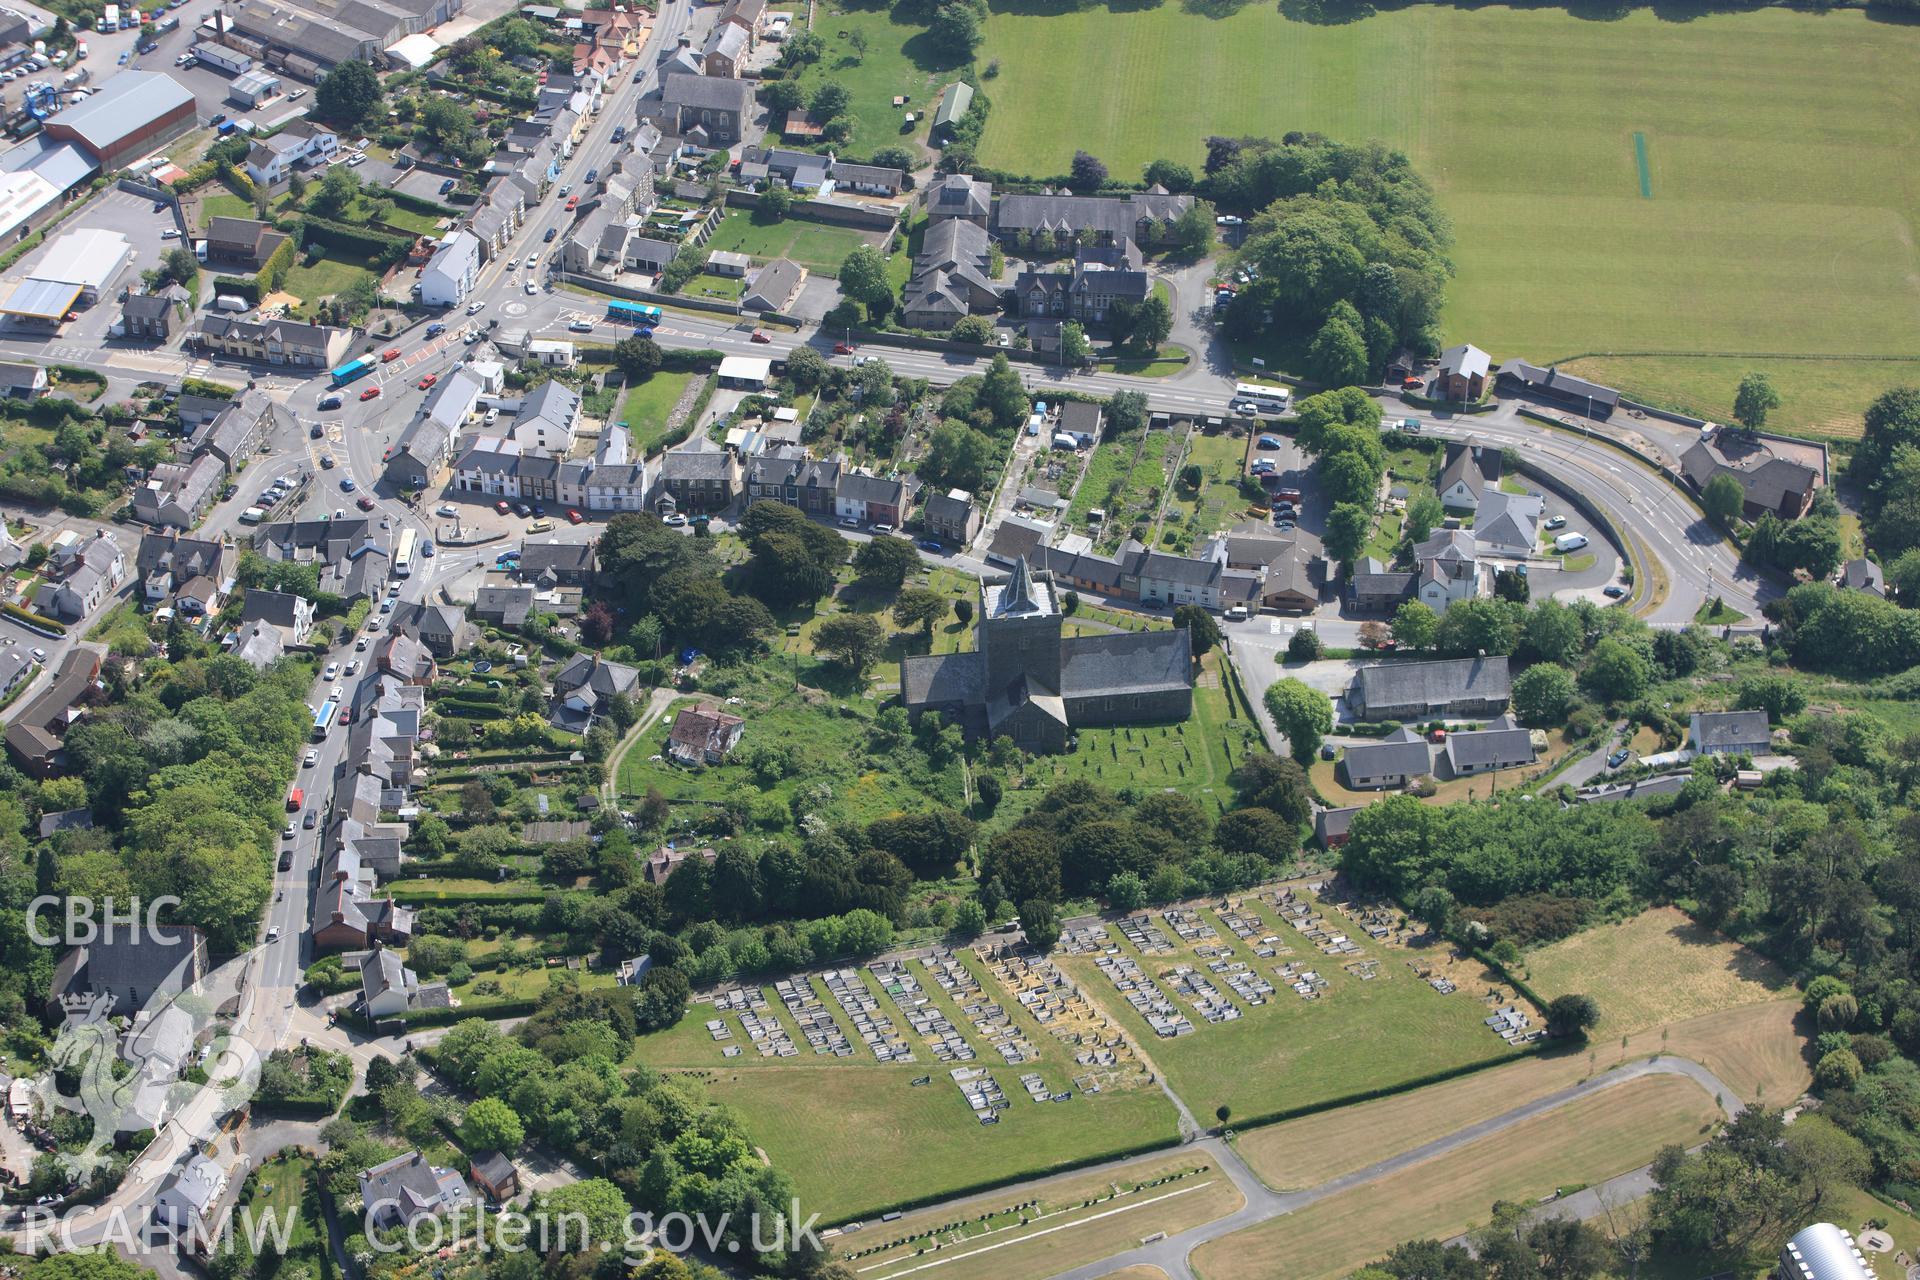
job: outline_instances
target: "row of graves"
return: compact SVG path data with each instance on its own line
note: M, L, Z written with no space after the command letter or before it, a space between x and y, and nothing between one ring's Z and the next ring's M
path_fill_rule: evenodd
M1099 953L1095 958L1095 964L1156 1034L1164 1039L1193 1033L1193 1025L1166 994L1151 980L1131 957L1116 950Z
M975 1059L975 1051L943 1011L925 991L901 961L874 961L868 967L878 984L901 1010L910 1028L925 1041L936 1059L941 1062L967 1062Z
M1280 918L1324 955L1341 961L1343 969L1358 980L1371 982L1379 976L1379 961L1365 955L1359 945L1337 926L1329 926L1316 901L1308 902L1293 887L1282 887L1264 892L1261 899L1272 906ZM1318 1000L1328 992L1331 985L1325 976L1305 962L1290 961L1275 968L1276 978L1305 1000ZM1307 885L1307 891L1316 894L1323 885Z
M788 1058L798 1056L799 1050L783 1025L773 1013L763 991L757 987L738 987L717 992L714 997L716 1012L736 1014L749 1044L763 1057ZM707 1028L716 1041L729 1039L724 1021L708 1021ZM722 1049L723 1058L741 1057L741 1047L735 1043Z
M828 992L840 1006L859 1037L880 1063L904 1063L914 1061L912 1049L899 1037L891 1020L882 1010L879 1002L862 981L856 969L842 968L829 970L821 975Z
M1498 1008L1482 1021L1506 1043L1517 1047L1541 1039L1545 1034L1544 1028L1533 1027L1531 1016L1514 1003Z
M1222 996L1208 979L1189 966L1182 965L1175 968L1165 975L1176 994L1184 996L1207 1023L1216 1024L1236 1020L1242 1016L1241 1010L1231 1001Z
M1124 1033L1079 992L1052 961L1023 945L1017 948L997 944L981 958L1006 992L1072 1054L1075 1070L1074 1083L1084 1095L1143 1081L1145 1073Z
M826 1008L806 976L798 975L775 982L774 989L795 1024L815 1054L830 1054L837 1057L851 1057L853 1050L843 1031Z
M991 1050L1000 1054L1007 1065L1014 1066L1035 1060L1039 1056L1033 1045L1020 1030L1002 1005L986 996L973 972L948 950L937 947L921 961L935 983L959 1008Z

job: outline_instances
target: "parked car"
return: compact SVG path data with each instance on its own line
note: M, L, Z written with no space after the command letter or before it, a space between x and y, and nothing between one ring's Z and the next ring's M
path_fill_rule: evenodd
M565 513L566 518L570 524L578 525L584 522L584 518L578 510L568 509Z
M549 227L543 237L543 243L550 243L557 237L557 227Z
M493 505L498 514L505 515L509 513L510 509L509 503L504 500L499 500Z
M1610 584L1603 589L1603 595L1612 599L1620 599L1628 594L1626 587L1618 584Z
M1607 758L1607 766L1611 769L1618 769L1627 762L1630 757L1630 751L1624 747L1610 754Z
M450 193L456 187L456 180L448 177L441 185L439 189L439 194L443 196Z
M450 503L442 503L436 510L436 514L445 517L457 517L459 514L459 508Z
M1279 438L1271 435L1260 435L1256 443L1258 448L1264 450L1276 450L1282 447L1282 443Z
M675 513L663 519L663 524L668 527L673 527L677 528L686 526L688 522L685 516L679 513Z
M1557 530L1565 527L1567 522L1566 517L1556 515L1546 520L1544 528L1548 530Z
M851 529L858 529L860 524L858 520L850 516L843 516L838 519L838 523L841 527Z
M917 546L921 549L933 553L942 553L944 549L941 543L937 541L929 539L922 539L917 541Z

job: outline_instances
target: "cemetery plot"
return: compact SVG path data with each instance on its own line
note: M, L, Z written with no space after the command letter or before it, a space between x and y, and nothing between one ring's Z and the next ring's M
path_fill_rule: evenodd
M799 975L776 982L775 991L815 1054L829 1054L839 1057L849 1057L853 1052L845 1034L823 1004L806 976Z
M996 1124L1010 1104L988 1071L980 1067L955 1067L949 1073L972 1111L981 1124Z
M1156 1036L1167 1038L1191 1034L1195 1027L1144 972L1132 957L1124 954L1101 954L1094 962L1113 984L1123 998L1146 1022Z
M1282 1109L1323 1102L1520 1051L1531 1023L1512 1038L1491 1036L1481 1020L1515 998L1509 990L1497 1006L1442 998L1428 983L1382 955L1404 944L1396 915L1373 903L1336 899L1343 886L1295 882L1268 887L1257 895L1194 903L1077 928L1064 935L1058 963L1096 1005L1111 1009L1120 1025L1146 1045L1170 1087L1198 1113L1228 1104L1242 1123ZM1110 992L1117 992L1128 1007L1113 1005ZM1436 957L1436 949L1419 953L1424 962ZM1520 1009L1538 1023L1537 1011Z
M914 1060L911 1048L898 1037L893 1024L882 1010L878 1001L866 987L855 969L835 969L822 974L823 983L847 1016L855 1031L878 1061L885 1063L910 1062Z
M763 991L759 987L727 989L716 993L713 1000L718 1011L737 1013L744 1034L762 1057L790 1058L798 1055L798 1049L783 1025L773 1013ZM730 1057L738 1054L725 1054Z
M923 990L901 961L876 961L867 966L881 987L901 1010L911 1028L926 1042L937 1060L943 1062L966 1062L974 1060L975 1052L942 1010Z
M1148 1082L1145 1070L1128 1039L1116 1024L1076 989L1052 962L1029 950L1014 951L996 948L986 960L996 979L1020 1007L1035 1019L1073 1055L1074 1083L1084 1094L1137 1087Z
M986 996L973 972L944 949L937 949L921 961L945 995L956 1004L991 1051L999 1053L1008 1066L1034 1061L1039 1056L1032 1043L1019 1029L1004 1007Z

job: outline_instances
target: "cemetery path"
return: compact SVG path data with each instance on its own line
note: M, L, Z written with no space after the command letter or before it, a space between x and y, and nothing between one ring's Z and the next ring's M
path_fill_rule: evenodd
M1246 1198L1246 1204L1234 1213L1165 1238L1052 1276L1049 1280L1095 1280L1133 1265L1160 1267L1171 1280L1195 1280L1187 1260L1194 1249L1210 1241L1292 1212L1460 1149L1489 1136L1620 1084L1653 1076L1678 1075L1692 1080L1711 1095L1730 1119L1744 1107L1735 1091L1705 1067L1686 1059L1664 1056L1625 1064L1491 1118L1308 1188L1278 1192L1262 1183L1226 1140L1213 1136L1189 1145L1207 1150Z

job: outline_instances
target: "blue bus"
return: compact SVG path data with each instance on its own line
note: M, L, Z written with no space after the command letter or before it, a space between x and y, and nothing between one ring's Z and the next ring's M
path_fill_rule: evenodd
M323 741L333 725L339 710L339 701L328 698L315 714L312 735L314 742Z
M607 304L607 318L612 321L650 328L657 325L662 317L662 311L658 306L646 305L620 300L610 300Z
M348 384L372 371L377 367L377 360L369 354L355 359L331 370L332 386L337 388Z

